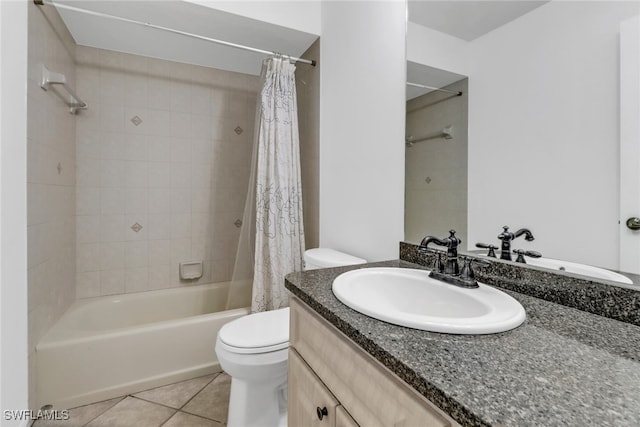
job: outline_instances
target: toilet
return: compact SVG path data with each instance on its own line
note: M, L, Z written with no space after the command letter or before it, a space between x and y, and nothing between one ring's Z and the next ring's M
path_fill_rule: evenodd
M251 314L225 324L218 333L215 350L222 369L232 378L227 427L285 427L287 423L287 363L289 340L289 307L276 310ZM304 270L360 264L366 263L366 260L326 248L308 249L304 254Z

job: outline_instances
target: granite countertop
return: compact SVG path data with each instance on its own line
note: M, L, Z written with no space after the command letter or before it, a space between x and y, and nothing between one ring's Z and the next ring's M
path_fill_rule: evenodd
M589 313L513 291L501 289L518 300L526 310L527 318L524 324L509 332L487 335L453 335L416 330L385 323L354 311L336 299L331 290L332 280L343 272L357 268L380 267L425 268L405 261L397 260L357 266L308 271L288 274L285 287L425 397L437 405L463 426L640 426L640 327L635 325Z

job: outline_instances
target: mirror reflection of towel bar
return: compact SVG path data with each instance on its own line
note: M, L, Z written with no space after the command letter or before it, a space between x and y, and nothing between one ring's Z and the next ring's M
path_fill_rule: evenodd
M453 138L453 126L448 126L443 129L441 133L436 135L427 136L419 138L414 138L410 135L405 138L405 142L408 147L412 147L414 143L419 142L435 139L441 139L449 140Z
M65 100L70 110L70 114L76 114L77 110L82 109L87 109L88 105L77 96L67 83L65 75L50 71L43 63L42 68L42 77L40 86L43 90L47 91L51 85L61 85L69 95L69 100Z

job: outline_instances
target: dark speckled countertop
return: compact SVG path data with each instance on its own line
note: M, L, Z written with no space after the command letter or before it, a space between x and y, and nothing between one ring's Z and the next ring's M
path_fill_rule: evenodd
M463 426L640 426L640 327L505 289L501 289L521 302L527 313L527 319L523 325L511 331L489 335L450 335L411 329L379 321L350 309L335 298L331 290L332 280L343 272L357 268L384 267L424 268L412 263L398 260L356 266L292 273L286 277L286 287L294 294L415 389L450 415Z

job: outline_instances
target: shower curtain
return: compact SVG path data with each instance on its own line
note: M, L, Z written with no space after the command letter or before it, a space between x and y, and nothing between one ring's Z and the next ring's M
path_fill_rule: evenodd
M264 61L261 76L261 89L258 100L250 182L228 303L229 308L240 307L251 291L251 312L267 311L288 306L289 297L284 285L284 276L290 272L302 270L302 257L304 249L304 238L299 150L299 142L295 77L295 66L287 59L277 55Z

